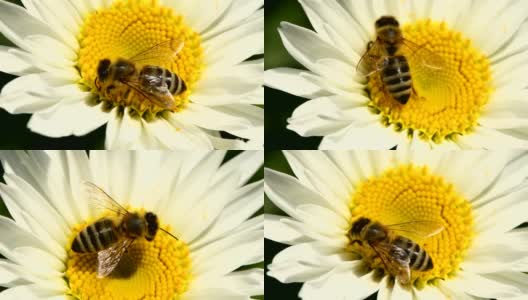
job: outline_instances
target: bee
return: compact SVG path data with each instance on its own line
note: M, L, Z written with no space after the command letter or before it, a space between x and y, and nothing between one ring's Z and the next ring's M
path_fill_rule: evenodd
M409 284L411 277L411 270L418 271L426 271L433 268L433 260L426 251L410 238L399 235L400 232L405 235L414 237L417 239L424 239L435 235L441 232L444 228L441 223L430 221L413 221L390 225L383 225L366 217L361 217L354 222L351 227L348 234L351 244L357 243L361 246L369 246L379 256L387 271L393 276L398 279L401 284Z
M410 62L414 63L412 71L414 75L431 75L435 72L443 68L443 63L441 58L433 52L428 50L422 45L418 45L404 38L401 31L399 23L393 16L382 16L375 22L376 36L376 41L370 41L367 45L367 50L358 63L355 71L362 73L367 77L375 74L379 74L385 93L403 105L407 103L410 97L412 92L416 93L413 84L413 79L411 75Z
M152 212L129 212L100 188L93 183L85 182L84 184L89 200L115 213L115 216L103 217L87 226L78 233L74 239L71 246L72 251L78 253L97 253L98 257L98 267L97 272L99 278L105 277L112 273L127 250L137 238L145 238L148 242L153 241L158 231L160 230L168 234L177 240L179 239L163 229L159 227L159 222L156 214Z
M178 54L184 48L184 41L177 39L172 39L156 45L139 53L128 59L123 58L119 58L112 62L111 60L107 58L100 60L97 69L97 76L94 83L99 93L108 99L118 99L125 105L130 105L132 101L131 92L135 92L155 105L163 109L174 110L178 107L173 97L186 91L187 87L183 79L176 74L166 69L153 64L147 64L150 62L168 61Z

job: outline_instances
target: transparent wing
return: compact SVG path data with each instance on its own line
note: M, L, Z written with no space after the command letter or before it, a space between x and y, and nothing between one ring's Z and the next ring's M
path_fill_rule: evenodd
M416 242L421 241L429 237L439 234L444 228L441 222L425 220L413 220L409 221L395 224L385 225L388 229L398 234L408 238Z
M89 203L93 207L97 209L103 209L112 211L117 214L124 215L128 214L128 211L115 200L111 197L102 189L93 183L89 182L84 182L84 190Z
M146 64L160 65L163 61L164 62L168 61L172 59L183 49L184 45L184 41L180 39L170 39L155 45L140 52L129 58L129 60L138 63L145 65Z
M384 264L388 272L399 280L403 284L409 283L411 277L410 264L410 258L407 252L403 249L395 245L391 244L387 242L372 243L371 245L374 250L379 256Z
M130 78L121 82L131 88L148 100L154 104L167 109L176 109L176 102L173 96L170 92L165 82L163 82L161 87L153 88L147 88L142 85L137 78Z
M422 68L427 69L434 70L438 71L444 68L444 60L438 55L432 51L427 48L427 44L421 45L416 44L403 38L400 50L405 55L414 68Z
M366 77L370 76L373 74L382 70L386 67L387 61L384 54L384 50L381 44L377 42L370 42L367 50L361 58L356 67L356 72L363 74Z
M440 103L449 96L449 81L452 76L449 76L443 58L427 48L427 44L421 45L414 44L413 42L404 39L400 48L400 52L404 54L408 61L413 81L413 88L418 95L431 100L436 99Z
M126 251L133 242L133 239L125 239L115 244L111 247L107 249L98 252L98 268L97 272L98 274L98 278L103 278L107 276L112 273L112 272L117 266Z

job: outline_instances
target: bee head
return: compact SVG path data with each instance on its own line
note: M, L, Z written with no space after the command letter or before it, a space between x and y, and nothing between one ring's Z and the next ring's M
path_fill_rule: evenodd
M108 78L109 74L110 64L111 66L111 61L108 59L104 59L99 62L97 70L97 74L100 80L103 81L104 81Z
M401 31L399 27L399 23L394 17L390 16L382 16L376 21L375 26L378 38L388 43L395 43L401 39Z
M349 232L349 236L352 237L350 238L359 236L362 230L366 225L370 223L370 221L368 218L362 217L358 219L353 223L351 228Z
M154 239L157 232L159 228L158 218L155 214L151 212L147 212L145 215L146 225L147 228L145 237L147 241L151 241Z
M399 22L392 16L383 16L378 19L377 20L375 23L376 28L380 28L384 26L389 25L398 27L399 26Z

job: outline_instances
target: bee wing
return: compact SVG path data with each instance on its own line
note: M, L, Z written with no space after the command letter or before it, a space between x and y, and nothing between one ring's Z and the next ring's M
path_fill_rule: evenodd
M381 242L377 243L372 243L371 245L375 252L378 254L386 268L389 273L394 276L403 284L407 284L410 280L411 276L410 267L410 257L407 251L395 245L391 244L387 242Z
M104 209L112 211L117 214L124 215L128 214L127 210L115 200L111 197L103 190L99 187L93 183L89 182L84 182L84 190L87 197L88 201L94 208L99 209Z
M385 225L388 229L408 238L414 241L420 241L433 236L440 233L444 228L443 224L437 221L421 220L414 220L395 224Z
M158 65L162 62L166 62L168 60L172 60L184 47L184 41L180 39L169 39L169 40L162 42L144 50L136 54L129 59L130 61L142 64L149 64Z
M176 104L173 96L170 92L165 82L162 82L162 86L155 89L147 89L135 78L120 81L124 84L131 88L151 102L161 107L168 109L174 109Z
M403 39L401 44L400 51L405 54L410 63L415 63L414 67L421 67L430 69L438 71L444 68L444 60L438 55L432 51L426 48L427 44L421 45L416 44L407 39Z
M121 240L109 248L98 252L98 267L97 271L98 275L98 278L102 278L108 276L116 267L120 261L122 257L134 240L129 238Z
M429 96L425 98L433 97L441 101L449 96L448 79L451 77L446 74L447 70L443 58L427 48L427 44L422 45L418 45L408 40L404 39L400 48L400 52L404 54L408 61L413 81L413 86L419 95L422 94Z
M370 47L361 58L356 67L356 72L360 73L367 77L373 74L382 70L386 67L387 62L384 58L384 50L381 44L377 42L372 42Z

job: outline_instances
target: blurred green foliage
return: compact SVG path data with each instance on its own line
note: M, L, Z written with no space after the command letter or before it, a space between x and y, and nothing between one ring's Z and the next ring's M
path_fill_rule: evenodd
M303 138L293 131L286 129L287 120L291 115L294 109L307 100L280 91L271 89L266 87L265 92L266 109L265 110L265 131L266 149L274 150L281 149L316 149L322 138L317 137ZM277 29L282 21L286 21L304 27L312 29L312 28L298 1L296 0L266 0L265 5L265 69L281 67L304 68L290 56L285 49L282 43Z

